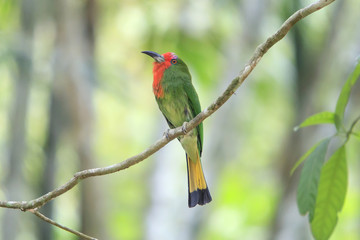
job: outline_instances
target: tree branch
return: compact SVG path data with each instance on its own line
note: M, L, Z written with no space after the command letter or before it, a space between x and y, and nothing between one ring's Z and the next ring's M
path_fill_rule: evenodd
M91 240L97 240L97 239L90 236L84 234L75 230L71 229L60 224L47 217L41 213L36 209L29 209L31 210L27 210L32 213L44 221L49 223L64 230L74 234L84 239Z
M348 131L346 133L346 143L349 139L351 134L354 134L353 130L356 125L360 120L360 116L358 116L353 122L350 127Z
M266 52L275 44L283 38L298 21L307 16L334 2L336 0L319 0L319 1L297 11L287 19L276 33L271 36L263 43L257 47L252 57L239 74L230 84L220 97L216 98L216 101L196 116L196 117L186 124L186 129L188 131L194 128L220 108L233 94L240 86L256 66ZM184 134L181 127L169 130L167 137L163 137L157 141L143 152L127 159L119 163L111 165L106 167L90 169L78 172L66 183L50 192L36 199L28 201L0 201L0 207L18 209L25 211L32 209L36 209L41 207L48 202L70 190L82 180L90 177L106 175L123 170L144 160L156 152L174 139Z

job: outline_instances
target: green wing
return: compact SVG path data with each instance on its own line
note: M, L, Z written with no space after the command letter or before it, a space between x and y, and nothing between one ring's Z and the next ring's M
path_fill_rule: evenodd
M190 108L193 118L201 112L201 108L199 99L195 89L192 84L191 81L184 83L184 89L187 95ZM202 152L203 142L203 124L201 123L195 128L197 128L198 136L198 147L201 157Z

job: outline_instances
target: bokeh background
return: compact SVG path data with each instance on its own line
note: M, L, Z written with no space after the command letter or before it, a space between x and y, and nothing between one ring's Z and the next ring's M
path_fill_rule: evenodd
M285 19L298 9L313 2L296 0L241 0L154 1L136 0L62 0L57 1L35 0L0 0L0 200L31 200L66 182L76 171L94 167L101 167L119 162L145 149L162 136L167 126L155 102L152 91L152 60L140 51L175 52L189 65L203 109L216 99L247 62L256 47L279 28ZM179 143L175 140L143 162L118 173L86 180L72 190L54 200L41 209L44 214L65 225L101 239L250 239L312 239L306 218L298 213L295 196L299 171L291 177L289 172L295 161L310 147L320 139L335 133L334 126L310 127L294 133L293 128L308 116L321 111L333 111L341 88L360 54L360 41L359 0L336 2L298 23L283 40L270 49L253 72L232 98L204 123L203 167L214 202L208 205L188 210L185 155ZM332 239L360 239L360 180L359 141L351 139L348 148L349 185L345 204ZM73 235L42 222L33 215L15 210L0 209L1 240L78 239ZM352 93L346 117L350 123L359 113L360 87L356 86Z

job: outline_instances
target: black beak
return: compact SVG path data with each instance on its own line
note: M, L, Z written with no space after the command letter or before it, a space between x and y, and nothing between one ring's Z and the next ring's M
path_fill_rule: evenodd
M156 62L160 63L165 61L164 57L161 55L155 52L151 51L142 51L142 53L146 54L153 58Z

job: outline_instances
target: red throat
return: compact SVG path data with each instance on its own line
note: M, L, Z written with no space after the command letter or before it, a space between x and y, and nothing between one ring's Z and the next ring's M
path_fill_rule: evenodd
M160 63L156 62L153 63L153 91L155 95L157 98L161 98L164 97L164 91L162 87L161 83L163 76L165 70L171 66L171 59L172 59L177 56L176 55L172 53L169 52L169 53L162 54L165 59L165 61Z

